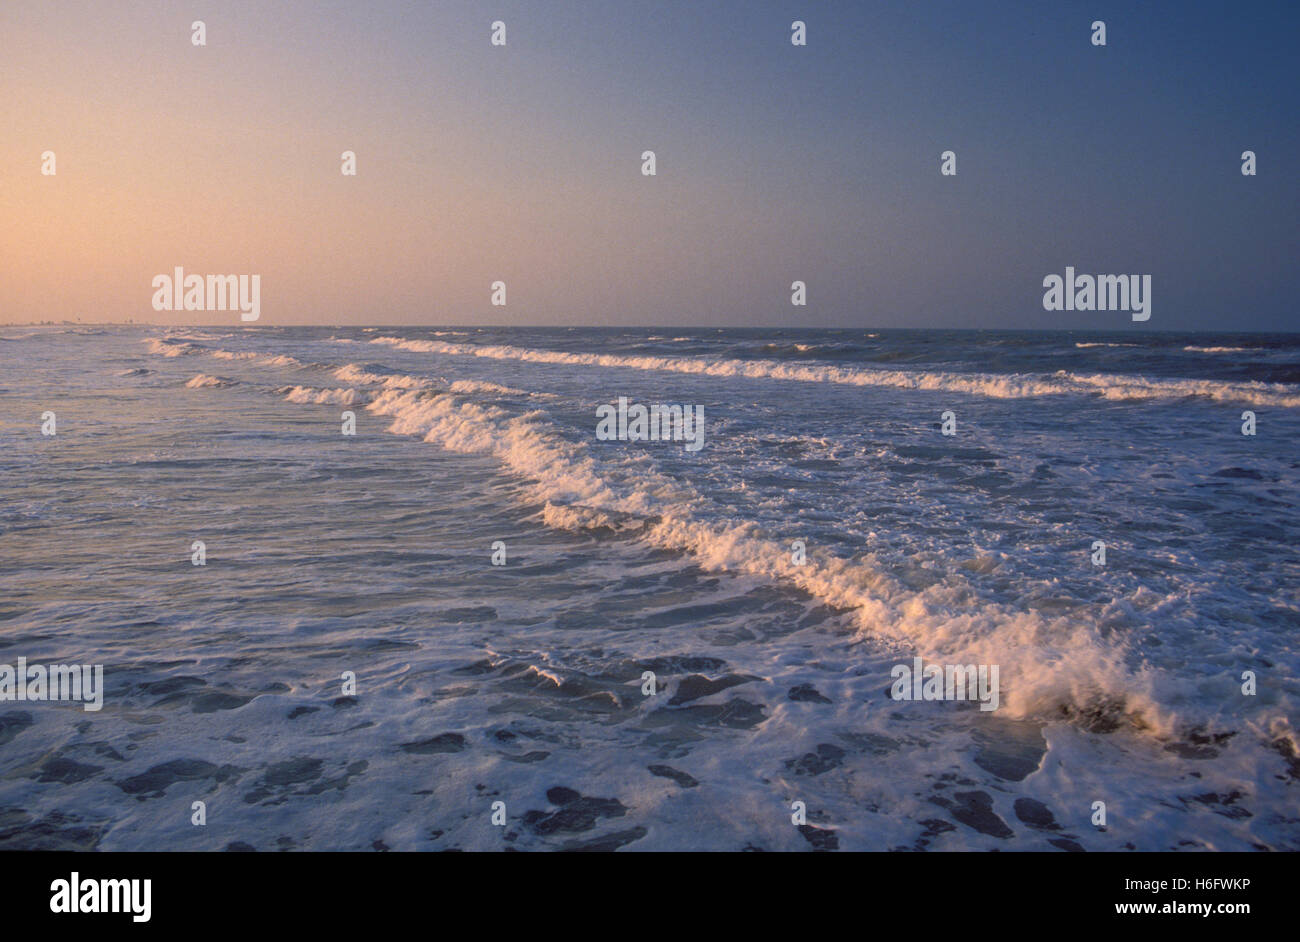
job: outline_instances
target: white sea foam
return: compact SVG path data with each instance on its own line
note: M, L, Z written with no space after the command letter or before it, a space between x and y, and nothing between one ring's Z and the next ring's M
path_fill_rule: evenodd
M941 663L996 663L1002 667L1004 715L1045 719L1074 714L1130 716L1138 727L1164 734L1202 718L1188 714L1195 692L1170 686L1193 684L1130 665L1123 645L1106 637L1092 621L990 602L980 597L956 567L920 590L900 582L869 553L853 560L812 552L803 566L791 561L788 544L762 531L755 521L740 520L644 462L626 457L597 460L584 444L568 441L539 410L516 415L494 405L463 401L456 394L482 390L481 383L467 383L454 392L435 393L428 380L397 374L375 374L351 363L334 374L381 387L367 408L392 419L390 432L417 435L450 451L493 456L530 484L529 502L544 506L543 520L552 527L630 530L647 545L691 554L706 570L737 572L798 587L825 604L851 612L863 636ZM286 398L296 402L352 402L357 390L318 390L307 387L285 387ZM1104 395L1123 395L1111 388L1114 377L1074 376ZM518 351L552 357L571 357L547 351ZM263 357L264 362L297 361L287 357Z
M349 384L364 385L379 385L391 389L416 389L429 387L433 383L429 380L402 374L378 374L368 371L358 364L348 364L333 370L333 376Z
M300 361L291 356L244 351L236 352L209 348L202 345L168 338L147 338L143 341L149 344L149 353L166 357L174 357L186 355L208 355L214 358L230 361L254 361L264 365L276 367L296 367L304 365Z
M237 381L229 378L205 374L198 374L189 380L185 385L190 388L228 387L236 384Z
M149 344L149 352L153 354L168 357L175 357L189 355L198 355L207 352L205 348L193 343L156 338L149 338L145 341Z
M382 336L370 341L409 351L529 362L623 368L725 377L742 377L956 392L995 398L1024 398L1070 394L1091 394L1114 400L1199 397L1261 405L1300 407L1300 386L1291 384L1182 379L1150 379L1136 375L1071 373L1063 370L1053 374L1003 374L889 370L786 363L768 360L745 360L579 353L493 345L457 344Z
M450 391L457 394L490 393L504 395L530 396L527 391L486 381L472 380L458 380L451 384Z
M362 397L357 390L350 388L319 389L303 386L281 387L278 392L283 394L286 401L305 404L327 404L332 403L349 405L355 403Z
M334 370L334 375L343 381L359 385L374 385L389 389L418 389L433 388L440 385L445 386L453 393L464 394L484 394L547 397L546 394L534 393L521 389L483 380L455 380L448 385L446 380L439 381L403 374L378 374L367 370L359 364L347 364Z
M248 768L222 817L251 846L324 850L499 849L501 839L462 808L487 769L500 792L540 809L556 784L621 803L644 829L604 817L585 835L516 827L521 850L595 845L635 837L630 850L807 850L809 835L772 810L783 794L804 799L845 850L1058 850L1062 833L1087 850L1298 849L1293 809L1296 702L1294 510L1282 500L1300 411L1271 409L1270 436L1240 441L1191 400L1172 408L1110 407L1097 395L1026 401L986 412L963 448L925 447L862 394L862 407L819 411L811 389L768 380L709 380L736 393L718 415L717 446L689 464L668 451L594 443L589 408L632 380L671 380L675 375L457 360L353 346L296 369L253 358L141 359L140 331L5 348L12 389L66 381L81 430L108 429L125 473L87 479L77 463L47 462L46 484L72 501L89 487L105 534L134 533L192 499L195 472L208 484L203 502L226 520L216 560L256 562L260 577L240 581L236 606L187 594L190 565L120 571L118 589L149 604L149 621L131 628L108 606L37 606L12 618L12 632L99 648L124 643L140 656L94 734L145 770L191 757L199 740L213 768ZM473 455L361 433L344 448L284 448L284 419L297 409L334 423L347 405L293 405L280 398L302 383L309 402L332 386L370 396L406 383L455 407L440 433L482 450ZM42 824L71 809L104 809L100 851L201 847L206 837L101 801L111 782L96 774L55 788L25 787L17 840L42 840ZM1005 695L1029 687L1026 702L989 715L959 704L898 704L888 699L890 667L918 655L950 664L982 638L998 658ZM33 525L59 527L60 515L39 493L13 501L35 597L79 573ZM176 389L203 368L258 382L271 396L238 423L247 433L191 456L196 432L253 402L235 388ZM902 338L900 368L993 369L985 344ZM32 710L32 726L4 746L6 770L39 769L76 717ZM341 650L357 665L363 692L345 724L318 709L320 661ZM316 360L323 332L272 329L210 344ZM1134 728L1094 734L1126 707L1139 716L1210 717L1205 729L1174 743ZM103 374L148 361L166 379L127 384L136 411L165 421L123 424ZM537 399L448 389L461 376L565 393L556 413L519 414ZM1015 833L995 836L952 801L952 781L974 794ZM422 754L420 745L453 729L465 738L473 763ZM183 624L203 663L178 664L156 624ZM1078 828L1095 798L1119 795L1119 828ZM625 352L628 334L568 333L580 352ZM272 469L285 487L255 515L237 514ZM1214 368L1247 355L1192 353L1187 374L1237 378ZM711 695L673 704L692 673L723 680ZM1026 354L1047 375L1078 336ZM1074 723L1059 720L1052 702L1076 710L1109 700L1117 705ZM812 567L791 573L789 540L807 540ZM1111 545L1111 566L1091 567L1086 547L1095 536ZM330 374L348 360L380 381L354 384ZM665 757L669 771L618 759L632 749ZM490 540L509 543L507 567L489 569ZM523 428L508 461L495 457L515 419ZM144 740L130 719L144 711L163 716ZM218 687L233 709L195 713ZM641 671L656 671L659 697L641 696ZM1062 827L1025 822L1022 799ZM1259 672L1259 696L1240 695L1245 669ZM325 744L305 770L303 737ZM281 789L287 765L309 779ZM783 341L779 354L822 364ZM827 333L822 352L852 348ZM1169 433L1143 438L1153 418ZM517 347L550 346L511 333ZM733 346L754 351L752 332ZM1005 722L1013 714L1050 722Z
M392 418L390 432L418 435L451 451L492 455L532 484L530 499L544 505L543 520L550 526L569 528L613 527L625 530L628 515L643 520L636 537L652 546L690 553L705 570L738 572L796 586L828 605L851 610L863 635L939 661L1001 664L1005 715L1027 717L1059 717L1062 710L1081 712L1102 710L1139 717L1144 727L1171 730L1176 718L1157 703L1150 674L1126 667L1123 649L1103 639L1096 627L1080 621L1007 608L979 600L960 574L950 573L932 587L918 591L896 582L870 555L854 560L811 554L803 565L794 564L787 545L764 535L753 521L718 522L715 508L686 488L651 471L602 466L580 445L557 436L539 411L515 417L496 407L458 401L454 395L391 390L381 393L367 408Z
M205 331L167 329L164 334L167 339L182 341L217 341L225 339L232 335L228 333L213 333Z

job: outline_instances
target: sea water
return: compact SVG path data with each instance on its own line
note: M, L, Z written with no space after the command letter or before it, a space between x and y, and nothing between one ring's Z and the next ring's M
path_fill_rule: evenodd
M55 702L0 701L0 846L109 849L907 849L1296 849L1299 550L1300 335L861 330L253 328L7 327L0 330L0 663L103 665L102 710ZM915 663L997 667L997 709L972 700L891 697L894 668ZM699 408L705 444L597 436L598 413L621 401Z

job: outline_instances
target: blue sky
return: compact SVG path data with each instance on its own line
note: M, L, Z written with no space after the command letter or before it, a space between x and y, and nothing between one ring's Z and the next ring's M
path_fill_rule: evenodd
M13 204L0 249L0 320L158 318L148 307L150 274L173 269L262 273L265 322L783 325L1142 329L1298 329L1297 185L1297 3L559 2L542 3L224 3L201 13L155 1L111 5L54 2L0 11L0 29L9 39L0 159L24 172L0 181L0 199ZM1152 275L1152 320L1136 326L1121 312L1044 312L1041 279L1070 265L1082 272ZM35 174L38 154L50 147L60 154L57 178ZM488 305L490 282L509 283L507 309ZM339 176L339 152L358 153L358 177ZM790 307L790 282L808 283L808 307ZM189 22L205 19L209 45L190 45ZM507 47L489 46L490 22L507 23ZM808 46L790 45L790 23L807 22ZM640 153L656 151L658 176L640 175ZM943 150L957 153L957 177L939 175ZM1241 175L1241 151L1257 153L1258 175ZM1090 44L1092 21L1106 22L1107 46Z

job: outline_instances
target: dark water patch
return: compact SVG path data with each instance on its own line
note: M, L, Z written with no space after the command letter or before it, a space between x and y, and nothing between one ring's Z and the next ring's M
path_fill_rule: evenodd
M790 701L799 702L812 702L830 704L832 701L824 696L810 684L798 684L789 690L787 697Z
M843 738L862 751L872 755L883 756L902 748L902 744L898 741L882 734L874 733L842 733Z
M0 745L4 745L12 741L14 737L33 724L33 719L30 713L23 711L0 713Z
M514 662L508 666L509 673L502 679L503 685L512 691L533 696L562 699L569 707L591 713L608 714L637 709L639 698L626 703L622 697L623 690L598 681L595 677L574 673L558 677L552 671L524 662Z
M1014 804L1014 811L1019 820L1032 827L1043 830L1060 830L1060 826L1056 821L1054 816L1046 805L1031 797L1019 797Z
M253 699L253 695L237 695L216 691L195 695L192 705L192 713L203 714L237 709L247 704Z
M571 852L612 852L624 846L642 838L648 833L646 827L637 826L633 828L586 841L569 841L562 845L561 850Z
M301 757L272 764L268 767L263 780L270 787L284 787L312 780L319 777L323 763L322 760L308 757Z
M940 774L939 779L933 786L934 789L944 789L954 785L967 786L973 786L978 783L968 778L952 772Z
M785 767L797 775L816 776L824 773L841 765L846 752L835 745L823 743L818 745L815 751L807 753L800 757L785 761Z
M331 778L323 777L307 788L303 794L316 795L328 790L344 791L350 784L352 779L361 775L369 768L369 762L365 760L356 760L348 765L339 776Z
M1070 852L1076 852L1080 853L1085 852L1085 848L1075 841L1063 837L1050 839L1049 843L1063 850Z
M645 629L659 629L703 623L714 619L727 617L734 614L736 607L734 599L718 602L701 603L679 606L647 615L638 620L637 627Z
M1123 702L1113 698L1101 698L1085 705L1061 704L1058 711L1063 718L1089 732L1102 734L1114 732L1122 727L1126 722L1135 719L1126 714Z
M1236 802L1243 797L1242 793L1234 789L1230 792L1222 794L1207 793L1179 798L1186 805L1189 801L1208 807L1217 814L1233 819L1250 818L1254 815L1243 807L1235 806Z
M1240 479L1261 481L1266 480L1276 480L1276 476L1266 476L1258 470L1232 466L1212 472L1211 477L1231 479Z
M1183 740L1165 744L1165 750L1183 758L1204 760L1219 757L1219 747L1236 735L1235 731L1211 734L1201 727L1185 732Z
M454 732L448 732L423 740L401 744L402 750L408 753L416 754L453 753L463 751L467 744L464 736Z
M983 448L965 448L958 446L926 445L897 445L892 449L898 457L921 459L927 461L938 459L960 462L964 465L973 464L994 464L1000 456ZM933 428L940 428L940 423L935 422Z
M348 646L353 649L357 649L376 654L419 649L421 645L415 642L386 639L362 639Z
M1300 781L1300 757L1291 741L1287 738L1283 737L1272 742L1269 747L1286 761L1287 776L1293 781ZM0 743L5 741L0 737Z
M978 748L973 758L976 765L1001 779L1008 781L1021 781L1038 769L1046 753L1047 745L1037 724L1023 722L990 720L990 728L977 730L974 735Z
M494 574L499 577L516 578L522 579L526 578L552 576L564 576L570 573L571 563L565 559L550 563L521 566L496 567Z
M726 663L723 659L703 656L679 655L675 656L658 657L637 663L636 676L646 670L661 674L670 675L685 672L716 672L725 668Z
M141 683L133 689L144 695L158 698L150 705L157 706L176 704L188 704L192 712L202 714L240 708L253 699L253 694L234 694L218 690L204 691L208 683L197 676L179 676Z
M710 696L731 687L762 679L751 675L728 675L714 680L699 674L692 674L680 681L669 703L675 705Z
M765 721L764 706L739 698L734 698L721 705L711 705L703 704L685 707L667 707L649 714L645 721L647 725L658 726L685 722L698 725L717 726L739 729L751 729Z
M498 620L498 614L495 608L488 606L473 606L467 607L450 608L436 613L435 616L438 620L455 623L462 623L466 622L475 623L493 621Z
M1002 839L1014 836L1012 829L993 811L993 798L984 791L955 792L952 801L940 796L932 796L930 800L948 809L957 821L981 833Z
M145 772L116 783L122 790L141 799L162 797L169 786L176 783L211 779L218 783L237 779L244 770L232 765L218 766L208 761L191 758L181 758L152 767Z
M1214 747L1179 742L1165 745L1164 750L1183 758L1197 760L1206 760L1218 757L1219 753Z
M798 826L798 831L812 847L814 852L824 852L838 850L839 846L838 837L834 830L819 828L813 825L804 824Z
M921 833L920 837L927 842L937 836L944 833L951 832L956 830L956 825L943 819L935 818L933 819L925 819L920 822L925 828Z
M140 683L137 688L142 692L149 695L167 695L192 688L206 686L207 682L198 677L185 675Z
M8 808L0 811L0 850L71 851L82 852L95 850L107 828L105 824L86 824L79 815L54 811L39 819L33 820L27 812L18 808Z
M699 782L689 774L663 764L652 764L647 767L652 775L671 779L684 788L691 788L699 786Z
M542 750L534 750L523 754L518 755L505 753L501 753L502 758L514 762L527 764L542 761L549 757L550 753Z
M523 815L522 822L535 833L544 836L562 832L579 832L591 830L601 817L622 817L628 810L618 799L583 796L576 790L557 785L547 791L547 799L551 804L559 807L556 811L530 810Z
M890 849L893 851L905 851L922 852L926 851L933 839L944 833L955 831L957 826L943 819L935 818L920 821L924 828L911 847L904 846Z
M50 783L73 784L86 780L103 771L103 767L89 764L84 764L63 756L57 756L49 759L42 764L38 772L30 776L43 783Z
M364 773L369 766L368 760L360 760L349 763L339 775L331 778L324 775L325 760L303 756L275 763L267 767L260 781L243 798L244 802L250 804L276 805L285 803L292 796L313 796L329 790L345 790L352 779Z

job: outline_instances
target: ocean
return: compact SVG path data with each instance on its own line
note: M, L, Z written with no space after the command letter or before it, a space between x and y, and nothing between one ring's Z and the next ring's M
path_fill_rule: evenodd
M0 663L103 665L102 707L5 695L0 668L0 847L123 850L1300 850L1297 629L1300 624L1300 335L895 330L152 327L0 327ZM673 436L597 435L598 409L620 402L702 415L698 449ZM996 698L918 696L919 664L996 669Z

